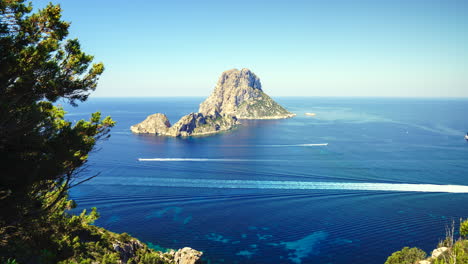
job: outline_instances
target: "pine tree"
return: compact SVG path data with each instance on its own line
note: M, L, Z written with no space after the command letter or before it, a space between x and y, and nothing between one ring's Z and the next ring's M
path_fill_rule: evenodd
M83 52L77 39L67 39L69 23L61 20L61 6L50 4L34 13L31 3L26 4L24 0L0 0L0 237L6 240L9 235L16 234L21 228L63 209L63 202L70 188L86 180L80 173L97 141L108 137L110 128L116 123L109 117L102 118L99 112L94 113L88 121L82 120L75 123L64 120L65 111L54 104L59 100L64 100L72 105L85 101L96 87L99 76L103 73L104 67L102 63L92 64L93 57Z

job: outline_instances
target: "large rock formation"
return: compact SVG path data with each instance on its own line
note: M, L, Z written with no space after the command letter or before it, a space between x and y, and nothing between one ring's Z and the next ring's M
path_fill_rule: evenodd
M131 127L131 131L135 133L148 133L165 136L181 137L213 134L223 131L229 130L239 124L238 119L279 119L291 117L295 115L291 113L278 104L262 91L260 80L254 73L247 69L238 70L234 69L222 73L213 93L200 105L199 113L191 113L181 118L178 122L171 126L169 121L165 115L159 113L148 116L144 121Z
M229 115L204 115L200 113L191 113L183 117L176 123L172 127L165 114L158 113L149 116L142 122L131 127L131 131L135 133L148 133L165 136L182 137L191 136L206 135L228 130L232 129L236 125L238 124L237 118Z
M248 69L244 69L240 70L234 69L223 72L212 94L200 105L199 112L205 114L212 115L217 113L235 116L240 119L280 119L295 116L273 100L263 92L259 78L252 72Z

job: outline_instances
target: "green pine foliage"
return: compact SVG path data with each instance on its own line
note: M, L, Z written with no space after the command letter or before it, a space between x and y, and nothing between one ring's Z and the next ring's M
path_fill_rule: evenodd
M129 262L132 262L138 264L163 264L168 263L168 260L162 258L160 254L156 252L145 252L145 250L141 249L140 248L137 252L137 257L135 257L129 260Z
M120 263L121 256L114 248L114 244L124 244L139 242L127 233L117 234L91 224L100 216L94 207L89 212L84 209L80 215L69 214L68 210L75 208L76 204L65 195L56 205L57 210L50 214L41 216L41 218L30 222L30 226L21 226L17 228L15 233L10 235L9 239L0 248L0 263L39 263L43 264L52 263L68 264L103 263ZM141 246L127 263L140 264L152 263L159 264L170 263L171 259L159 252L154 251L140 242ZM54 193L48 199L54 200Z
M0 233L9 233L18 226L55 210L56 203L65 196L68 189L86 179L80 179L79 173L98 140L108 137L109 130L115 123L110 117L102 118L99 112L92 114L89 120L81 120L74 124L64 119L65 111L61 108L54 105L59 99L67 101L73 105L86 100L90 92L96 88L98 79L104 69L103 63L92 64L93 57L82 52L78 39L67 39L69 23L61 20L61 9L59 5L50 5L32 14L32 4L25 4L23 0L0 0L0 92L0 154L2 177L0 177L0 211L9 213L0 214ZM48 199L50 192L54 194L55 199Z
M78 39L66 39L70 23L61 20L61 6L50 4L34 13L32 4L21 0L0 0L0 161L0 263L14 264L19 263L117 263L123 258L113 245L138 241L127 234L118 235L91 224L99 217L95 207L76 216L68 212L77 205L67 197L69 189L93 177L80 173L85 167L89 153L94 149L96 142L107 138L115 122L109 117L103 118L98 111L87 120L80 120L74 123L65 120L65 111L56 104L64 100L74 106L88 98L89 93L96 88L99 77L104 71L103 63L92 63L94 57L83 52ZM157 259L158 253L141 244L131 263L165 263Z

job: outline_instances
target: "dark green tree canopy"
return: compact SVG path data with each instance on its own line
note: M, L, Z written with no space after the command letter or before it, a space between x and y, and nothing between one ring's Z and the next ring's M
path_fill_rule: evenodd
M86 100L91 92L96 88L97 82L104 69L103 63L92 64L93 57L83 52L77 39L66 39L70 23L61 20L61 6L51 4L32 14L32 5L20 0L0 0L0 212L0 235L8 229L14 227L55 209L55 205L66 195L68 189L83 180L78 173L86 162L88 155L93 149L97 140L107 137L110 128L115 124L109 117L102 119L100 113L94 113L88 121L81 120L73 124L64 119L65 112L60 107L56 107L53 103L60 99L65 100L73 105ZM55 199L50 199L50 193L54 193Z
M29 15L32 9L31 4L25 5L22 1L2 0L0 6L1 23L0 28L0 51L1 55L0 62L0 87L2 94L14 100L12 103L25 100L34 101L45 99L54 102L60 98L68 98L73 104L77 100L83 101L87 99L88 92L95 89L99 75L104 71L103 63L94 64L90 67L93 57L83 52L77 39L65 40L70 24L61 20L61 6L51 4L34 14Z

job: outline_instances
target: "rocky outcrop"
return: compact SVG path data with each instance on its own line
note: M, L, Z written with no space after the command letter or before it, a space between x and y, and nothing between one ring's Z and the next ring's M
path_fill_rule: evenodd
M163 135L167 134L169 129L171 125L166 115L160 113L156 113L147 117L145 120L138 124L130 127L131 131L135 133L147 133Z
M424 260L421 260L417 263L420 264L430 264L437 260L438 258L442 256L451 249L447 247L440 247L433 250L430 257Z
M163 136L182 137L214 134L223 131L229 130L239 124L238 119L277 119L288 118L295 115L288 111L263 92L259 78L252 72L248 69L237 70L233 69L223 72L213 92L205 101L201 103L198 113L191 113L183 117L172 126L167 117L163 114L159 113L148 116L143 122L130 127L131 131L135 133L149 133Z
M204 115L200 113L191 113L181 118L178 122L171 126L166 116L166 115L158 113L150 116L140 123L131 127L131 131L135 133L147 133L165 136L180 137L194 136L207 135L223 131L230 130L238 124L237 118L229 115Z
M173 259L175 264L192 264L199 263L199 261L203 253L201 252L188 247L183 247L185 248L180 249L174 253L174 257Z
M145 245L143 244L138 240L135 239L130 241L126 242L117 241L112 244L114 249L114 251L118 252L120 256L120 262L123 263L127 263L129 259L134 257L137 253L137 250L141 248L145 248Z
M183 117L169 129L172 136L185 136L204 135L211 134L232 129L238 122L236 117L227 115L206 115L206 116L201 113L192 113Z
M432 252L431 257L434 259L436 259L450 248L446 247L439 247L441 248L434 249Z
M195 264L200 263L200 260L203 254L204 253L193 249L189 247L185 247L176 251L171 249L170 251L165 253L158 251L152 251L157 254L158 254L160 259L165 263L178 264ZM151 251L148 247L135 238L131 240L126 242L116 241L112 244L115 251L119 253L119 263L126 264L135 263L135 257L137 257L137 251L140 250L147 252ZM136 262L140 263L139 261Z
M212 94L200 105L199 112L208 115L212 115L217 113L235 116L240 119L280 119L295 116L277 103L263 92L260 80L255 74L248 69L237 70L233 69L223 72Z

